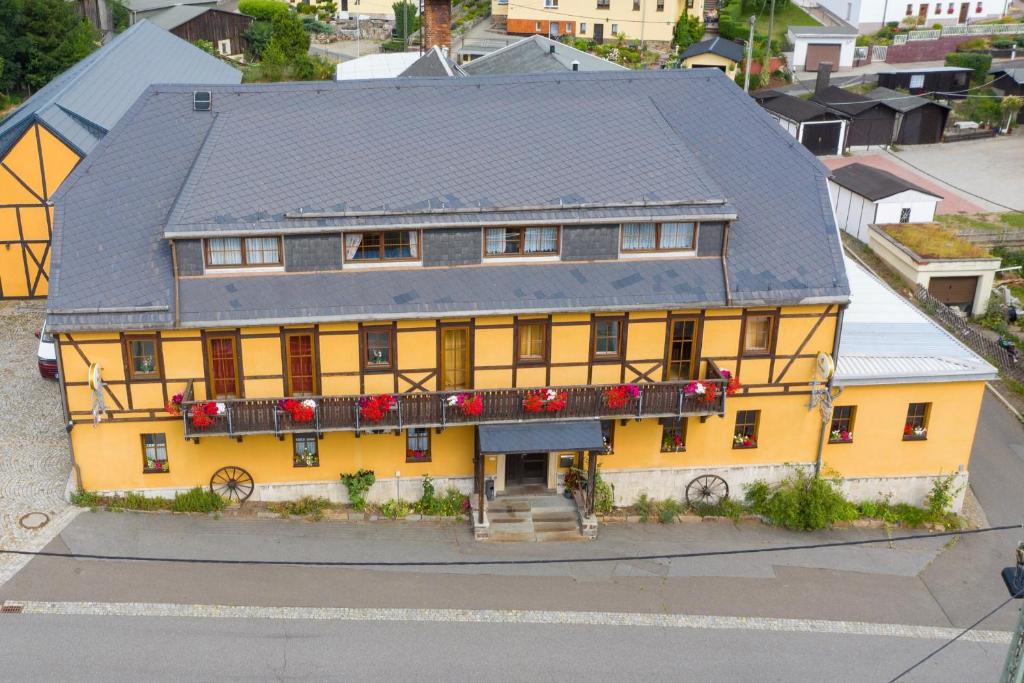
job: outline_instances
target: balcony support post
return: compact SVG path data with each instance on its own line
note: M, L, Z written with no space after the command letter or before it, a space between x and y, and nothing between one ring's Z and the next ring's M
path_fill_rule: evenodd
M227 418L228 428L228 434L231 435L233 434L233 413L231 404L227 404L226 407Z
M484 473L484 457L480 450L479 428L474 430L475 472L476 491L478 498L477 512L478 518L478 523L482 525L484 522L485 488Z
M585 511L587 516L593 516L595 505L596 481L598 452L590 451L589 456L587 480L587 490L586 509Z
M637 409L636 420L638 423L641 419L643 412L644 389L643 391L642 387L639 391Z

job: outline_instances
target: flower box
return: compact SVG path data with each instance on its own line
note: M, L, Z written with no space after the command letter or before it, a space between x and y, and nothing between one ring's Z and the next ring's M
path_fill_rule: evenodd
M374 423L382 421L389 411L393 410L397 405L395 397L388 394L382 394L375 396L369 396L359 399L359 407L360 415L364 420Z
M290 416L293 422L303 424L311 422L315 417L317 405L315 401L311 399L307 399L299 401L289 398L278 401L278 410L282 413Z
M194 429L201 430L208 428L213 424L215 418L226 413L226 405L223 403L210 401L193 404L189 413L189 419Z
M684 395L690 397L696 397L706 403L712 403L716 400L719 387L715 384L696 381L691 381L684 389Z
M910 441L927 440L927 428L920 426L912 426L911 424L907 423L904 428L903 441Z
M755 437L745 435L741 433L734 434L733 448L738 449L757 448L757 441Z
M605 389L603 393L605 400L606 406L611 409L619 409L625 407L630 401L639 397L640 393L640 388L635 384L623 384Z
M554 413L558 412L566 407L568 395L566 391L558 391L548 388L527 392L522 404L526 413L539 413L543 412Z
M475 417L482 414L484 407L482 396L478 394L463 393L450 396L446 399L447 405L459 409L464 416L471 417Z
M829 443L837 444L840 443L853 443L853 433L846 430L833 430L830 434Z

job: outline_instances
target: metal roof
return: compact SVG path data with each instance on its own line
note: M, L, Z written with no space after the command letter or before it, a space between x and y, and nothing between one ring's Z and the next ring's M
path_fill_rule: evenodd
M102 137L112 128L147 87L155 83L238 84L242 78L239 71L148 21L140 21L51 81L0 123L0 155L7 151L24 129L34 121L42 123L81 155L87 155Z
M366 55L347 61L338 64L336 70L336 80L340 81L355 80L383 79L394 78L400 75L421 58L418 52L394 52L390 53L378 53Z
M921 383L986 380L995 378L997 370L859 264L848 259L846 266L851 289L850 303L844 315L838 359L834 382L839 386L870 384Z
M901 74L939 73L944 72L954 73L955 72L969 72L974 70L966 67L944 66L936 66L934 67L926 67L899 69L892 69L878 72L878 75Z
M532 35L463 64L462 68L468 75L495 75L560 73L571 72L574 61L579 63L578 71L618 71L627 70L622 66L588 53L576 49L568 45L540 35Z
M786 94L761 101L760 106L794 122L803 122L819 118L834 119L849 118L846 114L833 110L813 101L796 97Z
M579 421L534 422L518 424L498 424L482 425L478 427L480 453L519 453L586 450L603 451L605 446L599 421L595 420Z
M887 106L897 111L905 113L924 106L933 106L948 109L951 108L933 100L918 96L911 95L887 88L882 87L878 87L868 92L865 96L870 99L878 101Z
M213 111L193 112L191 87L155 85L63 185L56 206L49 304L53 329L165 327L173 323L174 283L164 231L233 224L238 231L286 229L288 213L300 209L429 211L458 226L456 207L501 219L500 208L529 202L558 222L566 206L604 203L600 222L619 220L658 204L687 211L736 211L729 238L728 303L734 306L847 300L848 289L823 166L717 69L512 76L299 83L213 87ZM235 275L181 279L181 323L427 317L448 311L623 310L683 305L722 306L728 302L720 258L659 259L341 271L314 274ZM321 135L324 119L348 132L343 136ZM238 173L237 168L260 168L258 177ZM535 144L557 138L559 145Z
M1017 60L1009 61L993 65L990 69L988 73L993 75L998 74L1006 74L1010 79L1019 84L1024 84L1024 60L1019 59Z
M883 199L905 191L912 190L940 199L944 198L889 172L860 163L853 163L841 167L833 171L830 180L835 183L852 191L872 201Z

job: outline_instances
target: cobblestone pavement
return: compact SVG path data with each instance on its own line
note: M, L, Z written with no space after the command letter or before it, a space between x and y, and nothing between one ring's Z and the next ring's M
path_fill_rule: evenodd
M78 511L67 504L64 494L70 471L70 457L67 436L63 428L57 382L40 378L37 367L37 341L33 333L42 326L44 303L8 302L0 305L0 412L5 417L0 426L0 548L23 550L38 550L55 537ZM20 569L29 558L0 555L0 586ZM43 513L49 520L41 516L29 513Z

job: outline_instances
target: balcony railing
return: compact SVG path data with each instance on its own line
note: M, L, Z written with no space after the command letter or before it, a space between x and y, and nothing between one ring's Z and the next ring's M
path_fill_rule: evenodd
M556 412L529 412L524 405L528 393L548 388L517 388L392 394L395 403L378 421L370 421L364 417L360 402L374 395L360 395L307 397L315 403L312 419L307 422L297 422L288 411L280 409L280 398L222 399L215 401L194 401L191 384L186 388L182 410L186 438L195 439L207 436L241 437L246 435L344 431L365 432L396 430L418 427L431 428L481 424L558 421L588 419L628 419L724 415L727 381L712 361L707 361L706 377L699 382L712 389L702 395L687 389L691 382L678 381L637 384L639 394L620 407L610 407L605 391L620 385L581 385L549 388L566 394L565 406ZM479 415L466 415L459 406L449 405L449 398L460 394L482 397L483 409ZM197 426L192 416L193 407L208 414L209 425ZM204 410L212 403L220 410ZM708 393L715 394L709 401Z

